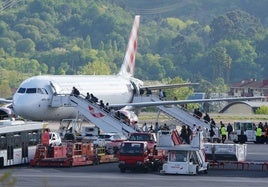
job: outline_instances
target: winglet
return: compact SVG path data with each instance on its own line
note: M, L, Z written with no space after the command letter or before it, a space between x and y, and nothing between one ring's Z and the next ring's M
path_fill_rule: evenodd
M125 55L123 63L120 70L119 75L125 75L132 76L134 75L135 61L135 57L137 49L137 45L138 33L139 28L140 16L138 15L136 15L133 24L132 29L130 35L128 44Z

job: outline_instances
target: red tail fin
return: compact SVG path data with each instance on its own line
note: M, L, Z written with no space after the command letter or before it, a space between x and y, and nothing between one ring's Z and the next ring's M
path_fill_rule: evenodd
M125 55L124 60L119 73L121 75L125 75L132 76L134 75L135 61L135 57L137 49L137 45L138 33L139 28L140 16L138 15L136 15L133 24L132 29L130 35L128 44Z

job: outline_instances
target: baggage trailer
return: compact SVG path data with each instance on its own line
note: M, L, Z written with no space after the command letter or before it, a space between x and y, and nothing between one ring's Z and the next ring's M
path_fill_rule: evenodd
M37 145L36 152L34 158L30 161L30 165L34 167L35 166L42 166L47 167L51 166L58 167L66 167L79 166L99 164L99 163L114 162L118 160L115 155L107 155L102 153L101 149L97 148L95 150L93 143L71 142L66 142L61 145L57 146L45 145L41 144Z
M30 162L31 167L32 166L61 166L66 167L77 166L95 164L93 163L97 162L97 158L94 153L93 145L90 143L78 143L69 142L65 143L62 143L64 144L58 146L42 145L43 144L37 145L35 156Z

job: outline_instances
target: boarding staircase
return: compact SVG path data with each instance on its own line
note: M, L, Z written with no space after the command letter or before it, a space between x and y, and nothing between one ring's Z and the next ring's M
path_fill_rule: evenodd
M195 117L188 111L176 105L158 105L157 107L160 111L176 120L181 124L187 125L193 128L194 123L196 126L197 127L201 126L202 128L209 129L210 127L210 125L199 119ZM157 102L161 102L161 101L158 97L154 96L152 96L151 99L151 101Z
M170 131L168 130L162 130L157 133L157 146L162 147L171 147L182 144L183 143L182 140L181 140L177 130L175 129Z
M82 96L66 95L58 95L53 99L51 105L55 107L56 106L65 106L76 107L80 114L81 114L88 120L94 124L98 127L105 133L118 133L126 136L130 133L137 132L133 125L128 125L119 119L114 116L114 113L107 111L100 107L97 103L91 102L87 100L83 97Z

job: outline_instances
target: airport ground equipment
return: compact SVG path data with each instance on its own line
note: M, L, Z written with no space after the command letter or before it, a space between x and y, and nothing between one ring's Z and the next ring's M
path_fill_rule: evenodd
M116 117L114 113L112 112L107 111L96 103L86 100L85 97L80 96L66 95L56 95L52 97L51 107L58 107L63 106L76 107L80 114L81 114L91 122L101 129L103 133L119 133L123 136L127 136L129 133L136 132L135 126L128 124Z
M128 140L123 142L119 151L119 167L121 172L125 172L127 170L140 170L144 171L153 170L159 170L162 166L166 158L166 150L156 149L158 141L154 133L146 132L137 132L129 134ZM182 143L176 130L172 131L162 131L170 141L168 142L173 146Z
M232 139L234 142L235 143L242 143L242 144L246 142L256 142L256 133L255 129L256 127L254 123L254 122L245 121L243 122L234 122L234 130L232 134Z
M49 146L41 144L37 145L35 154L34 159L30 160L30 165L34 167L35 166L47 166L64 167L79 166L90 165L109 162L115 162L119 159L114 155L107 155L105 149L106 148L94 148L93 143L73 142L69 141L63 143L59 146Z
M197 127L201 126L204 129L209 129L210 127L210 125L202 120L199 119L193 116L193 114L181 107L177 105L160 105L156 107L160 110L160 111L169 116L172 117L181 123L188 126L192 128L193 128L194 123ZM162 101L157 97L152 95L151 100L157 102Z
M247 144L231 144L213 143L204 143L205 151L206 156L209 161L235 161L242 162L246 160L247 152Z
M34 158L35 151L36 145L40 143L41 139L41 135L43 131L47 124L40 122L31 122L19 120L0 120L0 168L2 167L16 165L29 163L32 158Z
M121 145L119 152L119 163L118 167L123 174L126 170L137 171L141 171L146 172L150 170L158 170L158 169L162 164L165 158L165 156L162 151L157 151L151 152L148 146L148 142L144 141L124 141Z
M174 119L181 125L186 125L192 128L195 123L196 127L197 127L201 126L205 133L205 137L209 142L210 140L209 133L210 125L209 123L205 123L203 119L199 119L196 117L194 117L193 113L192 113L188 111L184 108L178 105L159 105L155 106L158 108L158 119L161 112L166 115ZM142 101L147 102L145 101L156 102L161 102L161 101L158 96L153 95L149 95L151 96L134 97L135 100L140 102ZM215 134L213 138L213 142L218 142L220 137L219 130L217 127L214 127L214 130Z
M176 138L172 137L172 132L167 133L165 132L161 132L161 130L158 134L158 143L156 149L158 150L162 150L166 151L167 157L167 158L160 171L160 173L165 174L191 174L195 175L201 173L206 173L208 169L208 162L206 162L201 138L200 133L196 133L193 138L191 142L191 144L175 144L174 139Z

